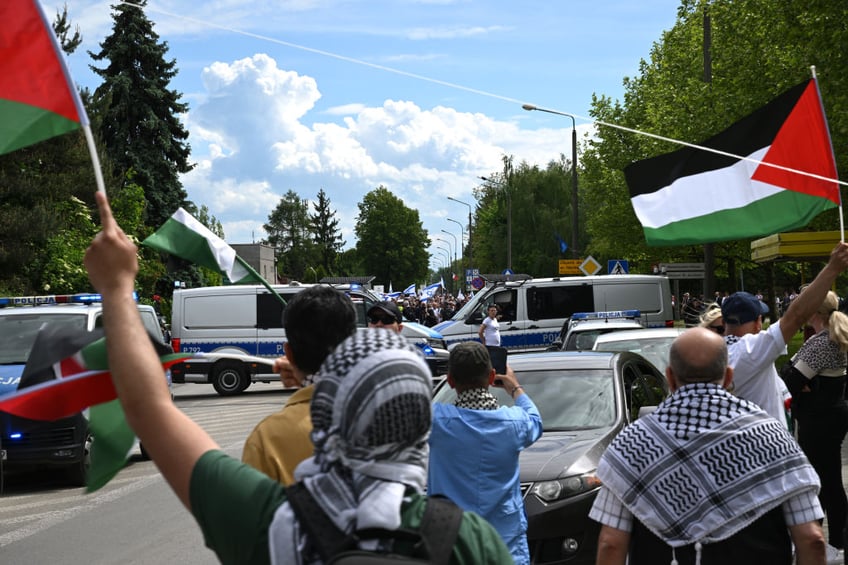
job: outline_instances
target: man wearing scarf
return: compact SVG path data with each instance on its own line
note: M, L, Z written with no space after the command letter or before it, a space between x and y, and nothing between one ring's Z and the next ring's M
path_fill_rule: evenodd
M799 564L825 563L825 543L818 520L824 516L816 496L820 480L798 446L783 425L751 402L733 396L724 389L732 382L733 371L727 364L727 348L721 336L703 328L694 328L680 335L672 345L666 376L673 394L653 412L625 428L613 441L602 458L597 473L603 484L589 516L601 524L597 564L624 564L629 552L630 565L667 563L678 564L751 563L792 564L792 541Z
M214 439L173 404L157 356L143 326L132 293L138 271L137 249L115 222L104 193L95 194L102 228L86 252L85 263L91 282L103 298L104 322L112 378L127 419L176 495L197 520L206 544L223 564L284 564L319 563L307 536L293 516L284 485L223 452ZM311 408L315 454L298 467L295 474L336 527L347 535L364 528L419 529L425 509L427 442L432 417L430 372L415 347L393 332L367 329L345 340L323 363L318 373ZM495 530L478 515L464 513L449 561L452 565L508 563L510 554ZM361 540L359 547L365 550L382 549L383 541Z
M430 443L431 451L428 474L428 493L435 495L444 495L465 510L478 513L494 526L508 546L516 564L527 564L530 560L526 536L527 522L520 490L518 457L521 451L535 442L542 434L542 421L538 409L520 385L511 369L507 368L506 374L497 376L501 383L494 386L502 387L515 399L514 407L499 406L498 400L490 394L489 387L495 383L495 371L492 367L488 351L480 342L461 342L450 351L447 381L458 392L455 405L435 404L433 411L433 427Z

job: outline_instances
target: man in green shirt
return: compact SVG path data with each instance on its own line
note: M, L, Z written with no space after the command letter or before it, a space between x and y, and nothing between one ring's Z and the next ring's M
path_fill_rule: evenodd
M300 555L304 535L297 528L284 486L254 469L222 453L213 439L172 403L157 356L143 326L132 298L138 267L136 246L127 238L114 219L105 194L96 193L102 228L86 252L85 263L92 285L102 294L107 345L113 380L127 420L181 502L193 513L202 529L206 545L212 549L223 563L296 563L312 561L312 555ZM428 436L430 425L430 372L413 347L392 332L366 330L348 339L324 362L311 404L315 456L307 461L304 484L328 516L344 532L373 527L386 529L415 528L423 515ZM450 563L511 563L511 556L495 530L477 515L464 513Z

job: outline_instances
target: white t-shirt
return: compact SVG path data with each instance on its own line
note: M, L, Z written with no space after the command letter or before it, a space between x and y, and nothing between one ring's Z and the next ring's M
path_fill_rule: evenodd
M483 328L484 345L491 346L500 346L501 341L499 331L499 324L497 320L487 316L482 322Z
M778 357L785 352L786 346L778 321L757 334L748 334L741 337L728 336L728 363L734 370L733 382L734 386L733 392L737 396L755 403L771 416L782 422L786 422L782 395L776 383L780 380L774 364Z

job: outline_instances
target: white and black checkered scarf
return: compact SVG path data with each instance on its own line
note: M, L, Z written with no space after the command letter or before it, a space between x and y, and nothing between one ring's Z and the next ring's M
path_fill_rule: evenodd
M488 389L482 388L464 390L457 394L457 398L454 403L456 407L475 410L496 410L500 407L497 399L490 393Z
M667 399L651 414L626 427L615 439L604 454L598 469L599 478L623 503L641 523L672 547L681 547L696 542L707 543L723 540L740 531L775 507L805 491L818 492L819 479L797 444L781 423L775 420L754 404L731 395L715 384L699 383L684 386Z
M359 330L341 344L325 361L318 372L310 408L313 430L314 456L297 466L295 478L302 480L316 501L341 531L346 532L369 528L396 529L401 525L401 506L407 487L424 494L429 451L427 442L432 418L431 400L432 390L430 371L415 347L398 334L382 329ZM315 563L316 556L301 556L305 541L287 502L277 512L269 532L269 541L273 563ZM363 544L363 549L374 549L374 544Z

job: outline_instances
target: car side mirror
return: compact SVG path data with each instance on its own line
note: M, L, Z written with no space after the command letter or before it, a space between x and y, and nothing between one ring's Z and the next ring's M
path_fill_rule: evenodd
M471 325L478 325L482 323L483 318L481 312L475 312L466 317L465 323Z
M639 408L637 419L647 415L651 413L657 409L657 406L646 405Z

